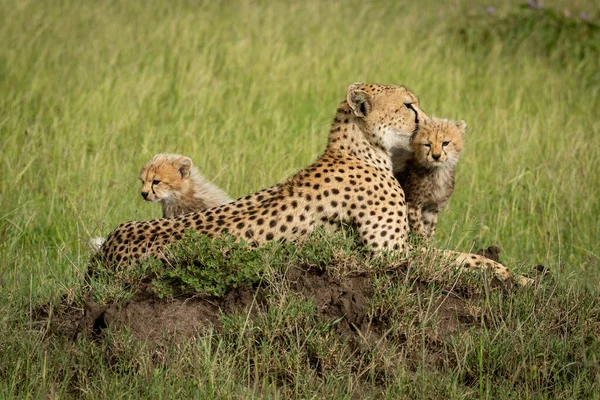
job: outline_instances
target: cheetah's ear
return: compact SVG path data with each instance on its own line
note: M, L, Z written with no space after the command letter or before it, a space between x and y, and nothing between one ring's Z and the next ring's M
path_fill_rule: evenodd
M467 124L464 120L458 121L460 122L455 123L458 129L460 129L460 130L463 135L466 134L466 130Z
M372 104L372 100L369 94L362 90L358 89L363 83L353 83L348 87L347 94L347 101L351 108L354 115L360 118L365 118L371 110Z
M188 157L182 157L177 161L177 165L178 171L182 178L186 178L190 175L191 169L193 164L191 159Z

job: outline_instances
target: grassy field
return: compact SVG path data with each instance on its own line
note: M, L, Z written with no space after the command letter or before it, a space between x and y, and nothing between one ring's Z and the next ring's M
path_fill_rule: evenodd
M495 9L490 16L478 2L278 2L256 1L40 2L0 1L0 332L0 395L22 397L217 396L225 398L264 397L346 397L357 396L420 397L555 397L600 396L594 389L600 382L597 291L600 287L600 121L600 71L597 26L579 21L581 11L598 23L600 6L576 1L569 18L554 18L538 10L520 10L519 3L489 2ZM416 316L448 291L447 282L411 296L402 318L419 326L407 343L423 350L420 358L411 353L412 367L400 368L391 348L360 354L358 366L343 363L352 356L320 328L310 301L286 297L273 309L295 316L247 323L280 326L290 353L282 356L281 336L250 337L253 330L238 320L232 322L233 339L212 331L194 341L175 345L156 362L155 352L125 333L104 342L52 340L34 320L35 307L65 297L81 303L81 282L88 263L87 238L106 234L122 221L160 217L160 208L143 203L137 176L143 163L159 152L176 152L190 156L204 174L235 197L274 184L311 162L323 150L332 116L349 82L403 83L420 96L421 106L429 114L468 122L466 147L457 172L457 188L439 223L437 246L467 251L495 244L502 248L501 260L527 275L537 263L548 267L556 281L541 284L535 291L514 294L490 293L470 298L490 318L467 336L440 338L441 366L429 368L424 320ZM318 375L306 364L299 341L316 338L332 349L331 368ZM542 26L512 25L511 15L552 21ZM283 380L261 362L293 373ZM552 338L551 330L568 325L573 330ZM566 2L547 2L560 17ZM411 292L405 285L395 289L384 287L399 296ZM503 356L520 345L523 358ZM303 330L292 324L297 315L304 322Z

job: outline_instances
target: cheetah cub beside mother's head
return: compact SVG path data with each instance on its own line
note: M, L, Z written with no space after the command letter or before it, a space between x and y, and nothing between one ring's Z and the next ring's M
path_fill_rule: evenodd
M190 158L176 154L157 154L143 166L140 175L142 186L141 194L145 201L162 203L163 218L170 218L187 213L201 211L234 201L225 192L207 180L197 169Z
M405 192L408 208L408 215L410 230L415 233L431 238L435 233L439 212L447 203L454 190L454 170L463 149L463 136L466 126L464 121L456 122L444 119L430 118L423 122L416 133L412 136L410 141L411 155L402 171L395 174Z

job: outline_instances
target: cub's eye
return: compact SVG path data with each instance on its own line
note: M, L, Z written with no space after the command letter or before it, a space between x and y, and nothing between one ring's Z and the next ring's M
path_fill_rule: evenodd
M161 181L159 180L153 180L152 183L154 185L156 185L160 184Z
M446 141L441 144L444 146L448 146L450 142L448 141Z
M431 144L423 144L425 147L430 148L431 148Z

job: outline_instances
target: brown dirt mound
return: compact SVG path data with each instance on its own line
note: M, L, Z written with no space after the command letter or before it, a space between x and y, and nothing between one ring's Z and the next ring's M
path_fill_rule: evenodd
M221 297L199 295L166 300L160 298L146 286L142 286L131 299L100 305L88 298L83 308L64 304L51 319L50 329L53 333L74 339L81 336L100 341L108 328L115 332L127 328L135 338L159 344L166 340L170 342L179 338L188 338L200 334L210 326L218 332L222 329L220 315L241 312L251 314L258 309L269 307L266 298L269 287L248 288L244 287L238 288ZM364 273L334 278L321 269L296 267L288 270L283 279L287 288L306 298L313 298L321 321L338 321L335 326L336 331L350 340L364 338L375 341L383 335L388 326L387 321L370 315L369 301L374 295L372 274ZM436 337L445 336L460 328L473 324L475 319L469 310L465 301L455 293L449 292L437 299L433 305L438 320ZM412 290L422 292L426 290L427 284L414 284ZM37 317L47 319L49 312L40 309Z

